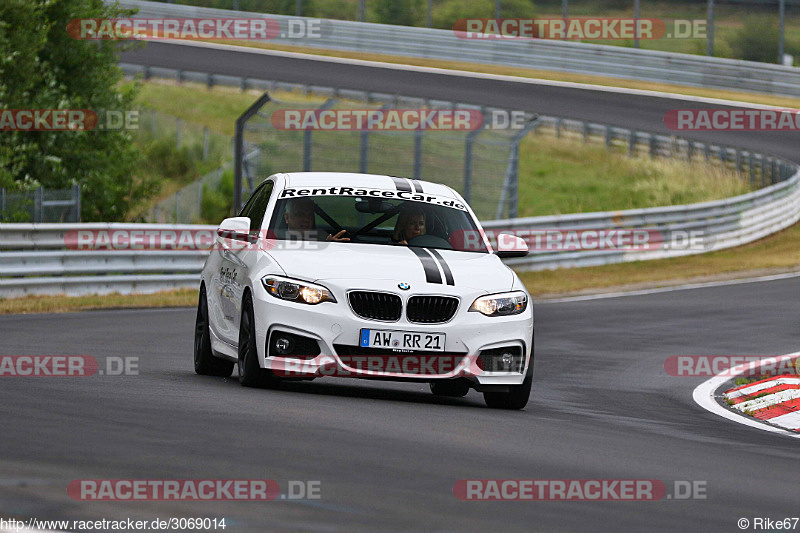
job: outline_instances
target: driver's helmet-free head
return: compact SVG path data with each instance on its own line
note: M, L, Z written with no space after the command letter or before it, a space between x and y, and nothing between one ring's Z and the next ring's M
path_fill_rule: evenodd
M417 206L408 206L400 211L393 233L393 239L398 242L401 241L407 241L415 237L420 236L425 234L425 224L426 216L423 210Z

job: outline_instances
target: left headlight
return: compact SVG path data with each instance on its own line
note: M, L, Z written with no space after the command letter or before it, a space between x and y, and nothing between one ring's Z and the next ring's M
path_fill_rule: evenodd
M525 311L528 299L525 293L520 291L490 295L477 298L468 311L476 311L488 316L506 316L519 314Z
M268 293L273 296L284 300L313 305L327 301L337 303L331 292L323 286L307 282L276 276L267 276L262 279L262 283Z

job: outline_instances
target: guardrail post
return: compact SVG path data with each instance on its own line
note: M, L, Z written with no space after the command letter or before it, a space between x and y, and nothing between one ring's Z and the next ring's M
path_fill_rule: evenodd
M749 178L751 186L754 184L756 178L755 167L754 154L751 152L748 153L749 174L750 178Z
M775 158L771 158L770 169L770 183L774 185L777 181L776 180L776 160Z
M735 153L736 159L736 169L739 174L743 173L743 168L742 154L740 150L736 149Z
M606 124L605 129L605 143L607 147L607 148L611 148L612 144L612 126Z
M214 74L212 73L208 73L207 76L207 86L209 89L213 87L214 85Z
M637 132L634 130L630 130L629 133L629 156L633 156L635 153L636 144L637 136Z
M655 134L650 134L649 143L649 153L651 158L654 158L656 155L656 138Z
M560 118L559 117L556 121L556 137L559 138L561 137L561 133L562 119Z
M588 123L587 122L583 122L583 140L584 144L588 143L589 129Z
M359 168L359 173L367 173L368 165L368 152L369 132L368 128L361 131L360 145Z
M248 78L243 76L240 80L240 91L242 92L246 92L248 87Z
M687 161L691 162L693 159L695 146L694 141L687 141Z
M705 143L704 144L704 158L707 163L710 159L710 146L707 142Z
M182 84L183 82L183 71L182 69L178 69L176 72L176 80L178 84Z

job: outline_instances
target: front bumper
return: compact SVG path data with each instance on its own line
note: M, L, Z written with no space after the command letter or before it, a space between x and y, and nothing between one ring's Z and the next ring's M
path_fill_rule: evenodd
M532 364L533 342L533 307L531 303L522 314L504 317L489 317L468 310L474 299L486 294L482 291L461 287L457 293L454 287L434 283L416 287L414 291L401 291L394 280L371 281L369 287L361 286L359 280L327 280L316 282L330 289L337 301L308 305L285 301L267 294L262 286L252 287L260 366L285 377L304 379L329 376L428 382L435 380L460 378L468 380L472 387L521 385L524 380L528 366ZM459 297L460 303L455 315L449 322L441 324L423 324L408 322L404 313L398 321L390 322L364 319L355 314L348 303L347 294L348 290L367 290L393 293L401 297L404 309L408 298L415 295L445 295ZM421 333L445 333L445 344L443 353L359 349L360 332L362 328ZM274 333L288 333L316 340L320 353L294 354L290 357L268 356L268 343ZM492 371L479 356L486 350L517 347L523 363L511 371Z

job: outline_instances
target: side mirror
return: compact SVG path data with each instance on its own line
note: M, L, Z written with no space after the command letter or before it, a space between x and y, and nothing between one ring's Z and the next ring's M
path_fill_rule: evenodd
M231 217L223 220L217 230L218 236L230 239L249 242L250 238L250 227L251 221L249 217Z
M501 258L515 258L528 256L529 250L528 246L524 239L507 233L500 233L497 237L497 250L496 255Z

